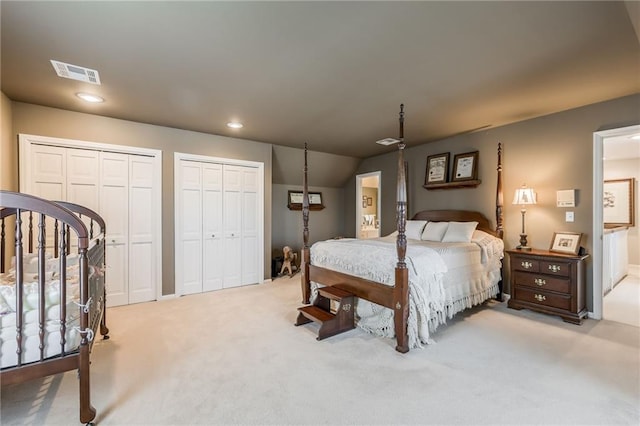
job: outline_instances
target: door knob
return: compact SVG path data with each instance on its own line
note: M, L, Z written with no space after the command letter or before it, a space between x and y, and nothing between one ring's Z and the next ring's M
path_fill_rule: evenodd
M212 234L211 237L214 238L215 238L215 234Z

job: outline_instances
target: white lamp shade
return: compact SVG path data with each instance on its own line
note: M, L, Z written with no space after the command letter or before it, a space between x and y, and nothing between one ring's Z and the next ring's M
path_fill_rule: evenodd
M516 190L512 204L526 205L531 204L536 204L536 194L532 188L523 187Z

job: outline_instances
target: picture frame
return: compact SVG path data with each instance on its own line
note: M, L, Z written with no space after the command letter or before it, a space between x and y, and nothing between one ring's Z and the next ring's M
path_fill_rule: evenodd
M454 157L452 181L455 182L473 180L477 180L477 166L479 154L478 150L473 152L471 152L460 154L456 154Z
M362 202L362 207L365 208L367 207L367 201L365 196Z
M368 206L372 206L372 197L367 197L366 204Z
M287 207L291 210L302 210L303 196L303 191L288 190L288 199ZM309 210L321 210L325 208L323 204L322 196L322 192L309 192Z
M570 232L554 232L549 251L559 253L571 255L577 255L580 249L580 243L582 239L582 233Z
M448 173L450 154L447 152L428 156L425 175L425 185L448 182Z
M626 179L605 180L603 186L603 216L605 228L609 228L623 226L631 227L635 226L635 205L634 201L635 189L635 178L624 178Z

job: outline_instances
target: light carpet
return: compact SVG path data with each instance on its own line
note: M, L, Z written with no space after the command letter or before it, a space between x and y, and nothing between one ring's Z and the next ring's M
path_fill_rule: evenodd
M603 317L608 320L627 324L640 327L640 276L633 272L630 273L620 282L604 297L603 308Z
M111 340L95 342L92 357L92 401L98 412L98 425L289 424L371 425L376 424L525 424L636 425L640 423L639 328L609 321L586 320L582 326L565 323L556 317L508 309L505 303L491 302L460 314L433 335L437 343L402 355L394 350L395 341L372 336L358 329L321 341L315 341L316 325L293 326L300 300L300 275L269 283L111 309L107 316ZM68 425L78 424L77 373L68 373L2 388L1 424Z

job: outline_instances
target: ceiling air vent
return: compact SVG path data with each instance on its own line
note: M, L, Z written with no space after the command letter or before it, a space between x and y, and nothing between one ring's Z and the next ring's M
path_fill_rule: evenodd
M99 85L101 84L98 71L87 68L58 61L50 60L58 76L61 77L85 82Z
M392 138L387 138L380 140L376 141L376 143L382 145L386 146L394 144L400 142L398 139Z

